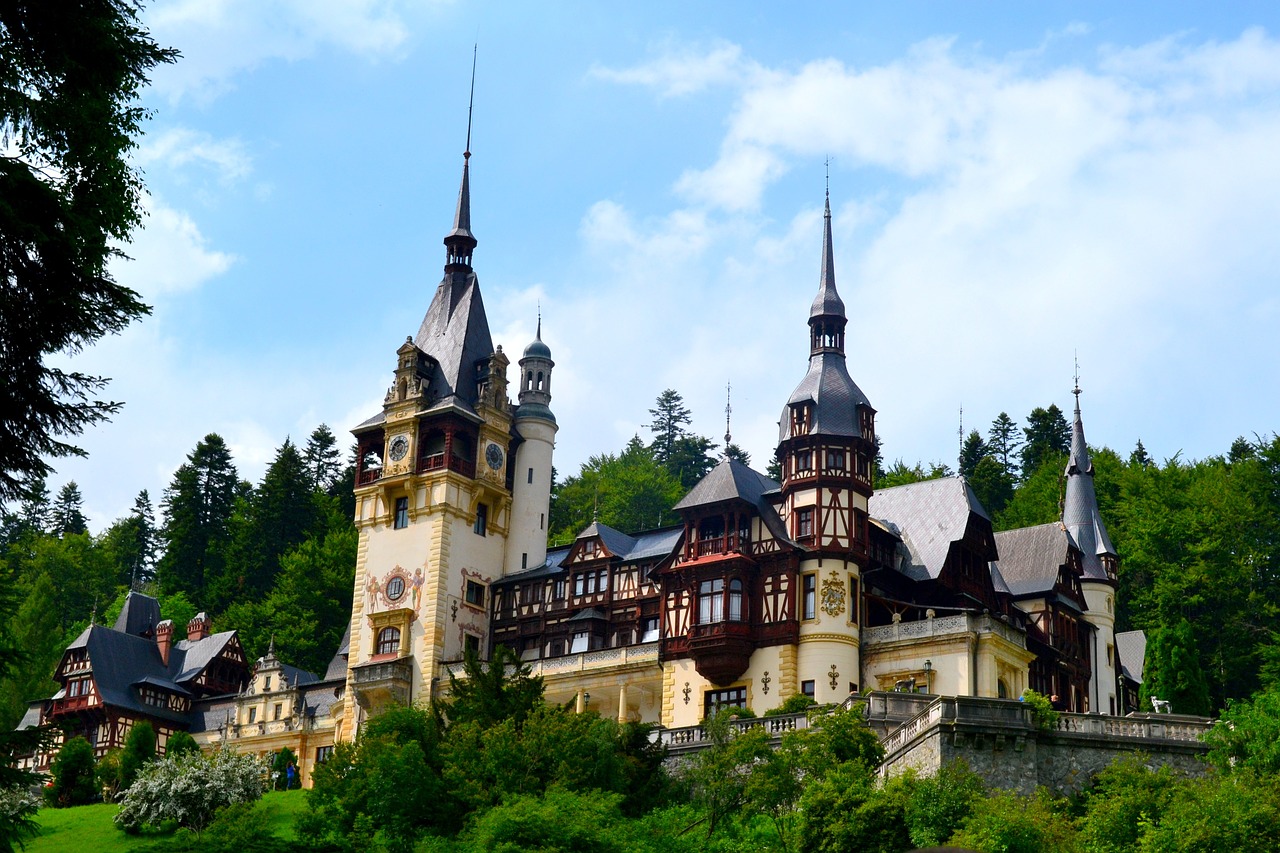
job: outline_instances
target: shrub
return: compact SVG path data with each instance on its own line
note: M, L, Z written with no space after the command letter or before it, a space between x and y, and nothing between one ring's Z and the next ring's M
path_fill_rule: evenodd
M169 737L166 745L165 756L172 756L201 751L194 738L188 732L182 731L177 731Z
M156 737L154 729L149 722L143 721L134 724L128 733L119 764L119 790L125 791L132 785L142 767L156 758Z
M180 829L171 836L147 846L133 848L133 853L292 853L298 846L283 839L273 831L270 819L257 802L243 802L230 805L219 811L215 819L201 832L197 833L189 829Z
M256 801L264 793L266 766L254 756L221 749L209 756L193 753L167 757L144 768L125 795L115 819L116 824L127 832L136 833L146 826L158 827L167 821L198 831L203 830L214 818L219 809L235 803Z
M957 759L943 766L934 777L909 777L903 781L908 793L905 816L912 843L918 847L941 846L958 830L984 796L986 789L981 777L970 771L963 759Z
M45 791L49 804L59 808L94 803L98 798L93 748L85 738L77 736L66 741L52 762L52 785Z
M1080 823L1081 839L1086 850L1125 853L1139 850L1143 827L1159 821L1167 809L1178 784L1178 778L1167 765L1154 770L1145 765L1145 756L1135 755L1118 759L1099 773L1084 800L1085 813Z
M119 789L120 765L122 750L118 748L107 751L97 762L96 776L98 788L101 792L103 800L107 802L115 802Z
M979 851L1000 851L1004 853L1073 853L1079 849L1075 830L1071 821L1060 809L1061 804L1041 788L1031 797L1023 797L1009 791L998 791L976 802L974 810L962 829L949 841L952 845Z
M816 706L817 702L812 698L802 693L792 695L779 706L764 713L765 717L785 715L803 712Z
M292 764L295 773L293 786L298 787L300 783L297 767L297 757L290 748L286 747L277 752L272 762L271 771L272 786L274 790L286 790L289 785L288 769Z
M0 788L0 850L11 850L14 841L21 845L23 837L34 836L39 829L35 819L40 803L39 797L24 787Z
M1028 689L1023 692L1021 699L1031 711L1033 724L1043 731L1050 731L1056 728L1059 720L1059 712L1053 708L1049 698L1035 691Z

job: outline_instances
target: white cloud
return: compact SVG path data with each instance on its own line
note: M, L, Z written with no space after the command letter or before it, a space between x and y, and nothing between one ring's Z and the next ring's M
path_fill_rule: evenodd
M195 165L211 168L222 183L232 183L248 176L252 169L252 161L242 142L237 139L216 139L206 132L183 127L175 127L146 138L135 153L135 160L143 167L162 166L169 169L180 170Z
M615 69L595 65L591 70L592 76L612 82L642 86L658 90L662 97L677 97L696 93L713 86L742 84L756 77L760 70L757 64L743 60L739 46L723 42L717 42L708 49L667 45L661 55L647 62L627 68Z
M171 208L152 195L143 198L143 207L146 214L141 228L135 230L131 243L123 247L129 258L112 261L112 273L118 281L142 294L144 299L152 300L161 295L191 290L226 271L235 260L233 255L212 249L189 214Z
M772 447L777 409L803 371L804 310L817 278L819 223L812 205L779 226L758 213L764 192L792 169L834 154L837 268L841 291L850 309L850 367L878 409L889 456L954 462L956 417L963 404L968 424L983 429L1003 409L1018 419L1037 404L1068 405L1074 352L1079 352L1093 420L1116 424L1090 436L1125 448L1166 429L1166 414L1185 403L1191 381L1218 421L1251 393L1228 385L1210 365L1252 364L1271 385L1279 382L1263 317L1275 318L1274 271L1280 258L1273 234L1280 204L1280 42L1250 30L1234 41L1191 44L1180 38L1102 54L1095 66L1043 67L1021 55L993 58L958 51L947 39L922 42L899 60L860 69L836 60L813 61L796 70L761 69L741 86L714 163L680 174L674 185L688 207L642 217L610 201L596 204L583 222L588 251L609 247L610 272L591 291L594 305L627 304L625 342L586 335L600 352L626 352L632 338L660 347L638 365L609 363L625 394L599 385L590 405L643 420L645 400L668 385L685 393L704 435L722 434L723 385L735 380L735 434L763 466ZM698 217L697 252L682 255L676 273L686 286L671 302L665 280L673 223ZM634 78L668 92L676 75L659 64ZM842 185L875 186L873 199L848 199ZM644 301L664 306L653 312L625 295L643 280ZM618 445L597 437L589 453ZM724 50L740 66L752 65L741 53Z
M409 33L395 2L388 0L172 0L151 5L144 16L152 35L160 45L176 47L183 55L179 62L154 70L153 86L173 101L188 95L208 99L229 88L235 75L270 60L295 61L312 55L324 48L334 48L373 60L395 59L403 49Z

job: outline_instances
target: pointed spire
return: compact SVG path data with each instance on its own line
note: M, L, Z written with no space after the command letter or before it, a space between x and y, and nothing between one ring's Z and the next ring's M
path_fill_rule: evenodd
M724 458L729 458L729 448L732 442L730 423L732 409L731 406L731 381L726 383L726 405L725 409L726 419L725 448Z
M1081 553L1085 580L1112 580L1103 559L1113 560L1116 553L1099 512L1094 483L1094 469L1089 456L1083 428L1079 399L1078 367L1073 392L1076 398L1069 459L1065 474L1066 481L1063 505L1062 523Z
M444 239L447 250L447 266L455 266L470 267L473 252L477 242L471 230L469 179L469 165L475 78L477 46L473 50L473 64L468 114L467 140L464 152L464 164L453 229Z
M811 318L822 316L832 316L845 317L845 306L836 289L831 222L831 211L828 191L826 195L824 211L824 229L819 292L811 307Z

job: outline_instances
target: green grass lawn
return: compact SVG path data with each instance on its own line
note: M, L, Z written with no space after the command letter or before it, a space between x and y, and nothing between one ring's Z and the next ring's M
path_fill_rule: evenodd
M125 853L133 848L156 842L157 836L129 836L116 828L112 820L118 808L115 804L98 804L64 809L44 808L38 814L39 836L27 840L25 850L29 853L64 853L69 850L84 853ZM300 791L267 793L258 805L267 815L270 828L283 839L295 839L294 823L306 806L305 795Z

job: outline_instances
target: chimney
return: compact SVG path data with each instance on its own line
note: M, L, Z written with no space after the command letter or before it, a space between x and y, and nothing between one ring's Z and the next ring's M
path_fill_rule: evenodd
M172 620L165 619L155 627L155 638L163 663L167 668L169 658L174 628Z
M202 611L190 620L187 627L187 639L190 641L198 641L210 636L210 620L206 613Z

